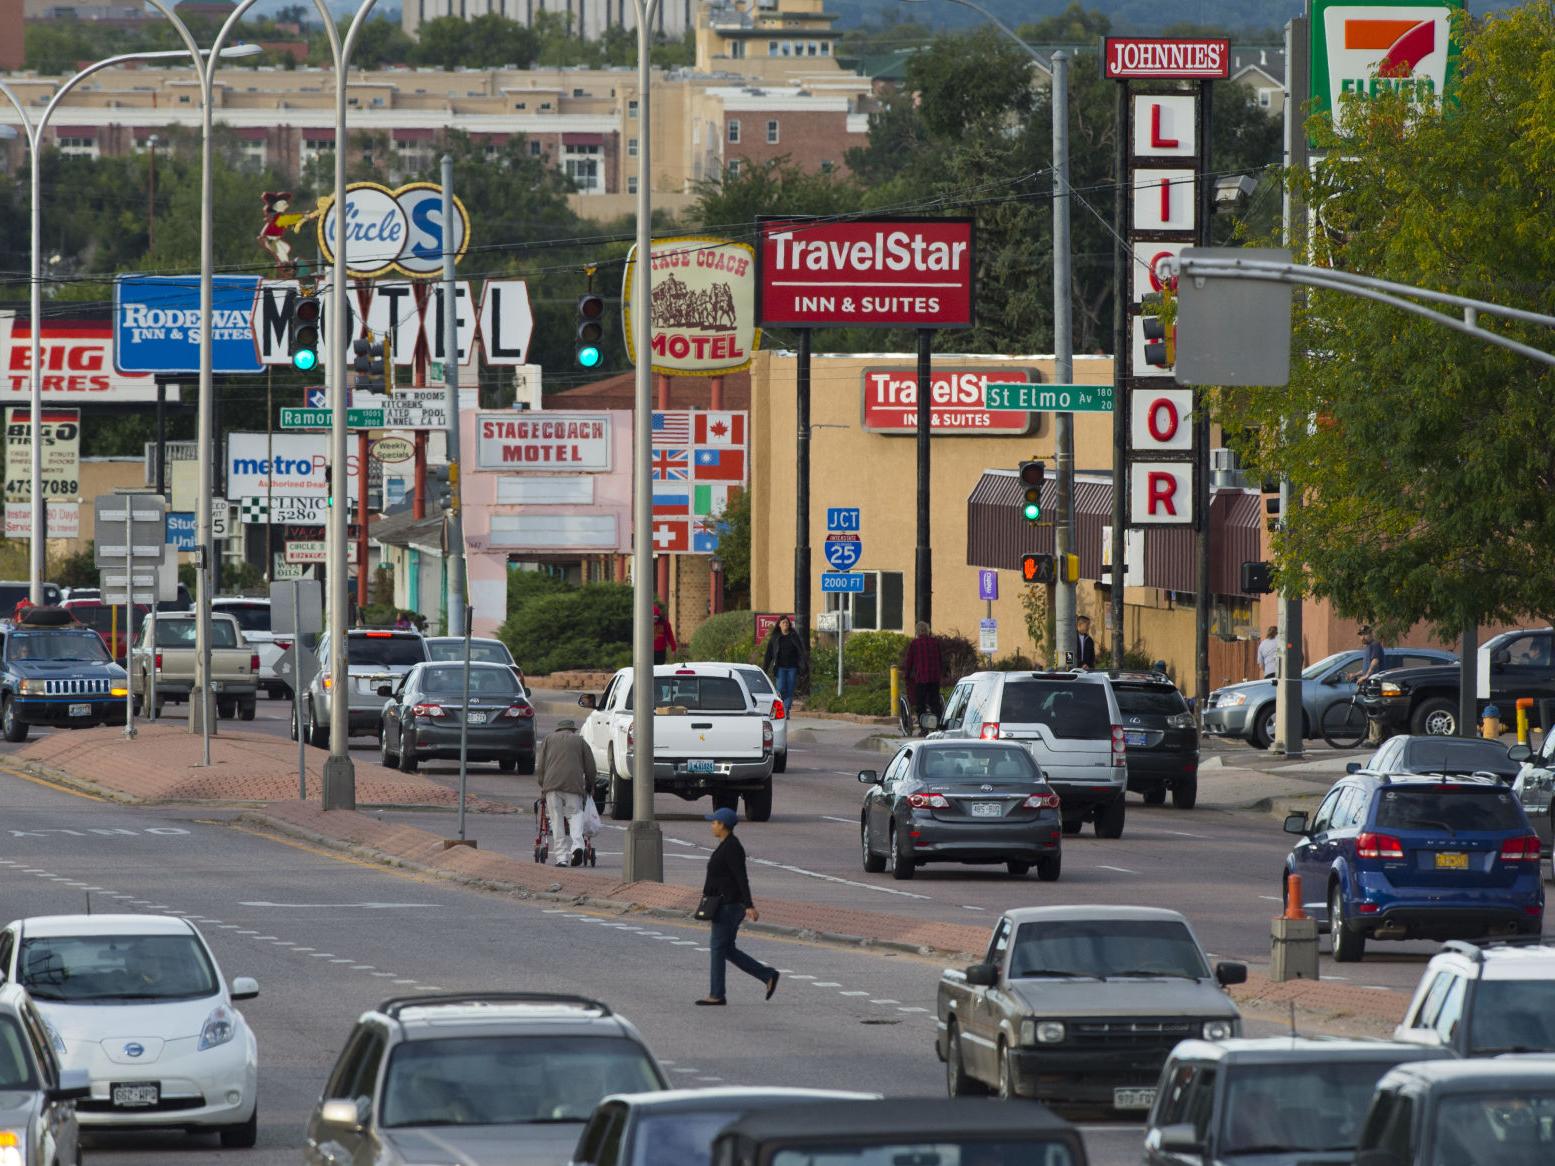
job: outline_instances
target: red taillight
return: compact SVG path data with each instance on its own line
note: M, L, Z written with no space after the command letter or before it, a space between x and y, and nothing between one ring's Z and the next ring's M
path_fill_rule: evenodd
M419 718L441 718L445 716L445 711L440 704L432 703L418 703L412 707L412 716Z
M1121 767L1126 765L1126 742L1123 728L1119 725L1112 725L1111 730L1111 762L1114 767Z
M1521 861L1538 863L1542 856L1541 842L1537 836L1529 836L1509 838L1503 841L1500 850L1500 858L1504 861L1516 862Z
M771 715L773 720L783 720L785 717L785 707L780 697L774 699Z
M1050 792L1030 795L1026 798L1023 804L1025 808L1036 809L1059 809L1060 801L1056 794Z
M508 718L531 718L535 715L533 708L526 704L516 703L507 707L501 715Z
M915 809L949 809L949 803L943 795L935 793L914 793L907 796L908 805Z
M251 672L256 673L260 670L260 659L258 653L253 653L250 657L250 668Z
M996 722L984 722L981 727L980 734L981 739L988 740L995 740L999 738L1000 734L1000 725Z
M274 640L274 644L280 651L290 651L292 647L292 642L288 640Z
M764 748L770 749L774 741L774 732L773 727L770 721L764 719L762 723L762 738Z
M1392 836L1370 832L1363 832L1357 838L1357 857L1369 859L1400 860L1405 858L1400 840Z
M395 633L387 631L367 631L364 635L368 638L392 638Z
M163 654L159 652L155 654L154 661L154 666L156 670L161 670L163 667Z
M697 675L694 669L686 668L680 668L675 671L673 675L682 676L693 676Z

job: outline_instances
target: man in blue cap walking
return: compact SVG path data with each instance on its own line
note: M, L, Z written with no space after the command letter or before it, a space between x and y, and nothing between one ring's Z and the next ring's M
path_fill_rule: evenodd
M699 1006L725 1006L726 961L763 982L766 988L765 998L771 998L778 984L779 972L739 950L736 944L738 928L747 915L753 922L759 920L759 913L753 903L748 881L744 848L733 833L738 817L733 808L721 807L706 817L712 824L712 834L719 842L709 859L702 895L705 903L710 897L717 901L711 915L711 974L709 995L696 1001Z

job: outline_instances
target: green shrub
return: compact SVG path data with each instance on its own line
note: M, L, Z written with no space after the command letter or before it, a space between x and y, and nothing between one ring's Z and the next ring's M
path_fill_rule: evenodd
M539 571L513 568L508 571L507 606L509 616L519 611L532 599L577 590L574 586L558 576Z
M632 590L628 585L601 583L578 587L551 588L549 594L530 595L497 632L526 673L541 675L568 669L613 670L631 662Z
M835 679L835 654L832 661L833 670L829 678L816 673L812 675L812 690L805 703L808 709L873 716L890 716L889 681L863 684L844 684L841 696L837 694Z
M727 611L710 617L697 629L686 646L687 659L700 661L746 662L755 658L753 612L747 611Z
M974 644L968 639L958 633L936 635L935 639L940 651L945 679L952 681L982 669L983 661Z
M908 637L899 633L882 631L865 631L846 635L843 647L845 668L848 674L887 674L891 667L899 665L910 642ZM835 675L835 655L832 656L831 674Z
M992 666L993 670L1002 671L1037 671L1041 666L1036 660L1027 656L1020 650L1016 650L1008 655L994 659Z

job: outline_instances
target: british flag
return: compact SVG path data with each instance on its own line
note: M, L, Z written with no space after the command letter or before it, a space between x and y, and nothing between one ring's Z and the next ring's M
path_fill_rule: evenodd
M662 481L675 480L687 480L690 476L690 459L688 450L681 448L677 449L667 448L654 448L651 465L653 479Z

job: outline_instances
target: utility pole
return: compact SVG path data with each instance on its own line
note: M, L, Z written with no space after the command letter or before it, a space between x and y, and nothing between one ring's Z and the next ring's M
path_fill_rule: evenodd
M1068 120L1069 55L1060 50L1052 56L1053 226L1053 278L1055 381L1060 384L1073 383L1070 218ZM1076 650L1076 588L1068 579L1067 565L1074 541L1074 413L1061 411L1055 415L1055 450L1057 501L1054 545L1058 579L1055 589L1055 665L1062 667Z
M1194 495L1196 578L1195 696L1200 725L1209 693L1209 643L1213 583L1211 550L1212 500L1209 445L1211 434L1207 392L1199 390L1195 397L1193 413L1194 442ZM1213 81L1200 81L1198 87L1198 176L1194 187L1198 202L1196 217L1199 246L1209 246L1212 242L1212 219L1215 203L1215 184L1211 177Z
M452 232L455 221L453 202L453 158L446 153L441 160L442 199L442 218L444 233L443 271L446 348L444 366L445 370L450 511L446 519L448 526L448 566L447 634L453 634L466 629L466 583L461 501L459 400L458 369L459 363L455 267L456 253ZM365 489L367 466L364 458L360 470ZM366 572L366 561L358 565L359 572ZM365 508L360 520L366 524ZM392 352L386 352L386 359L392 360Z

